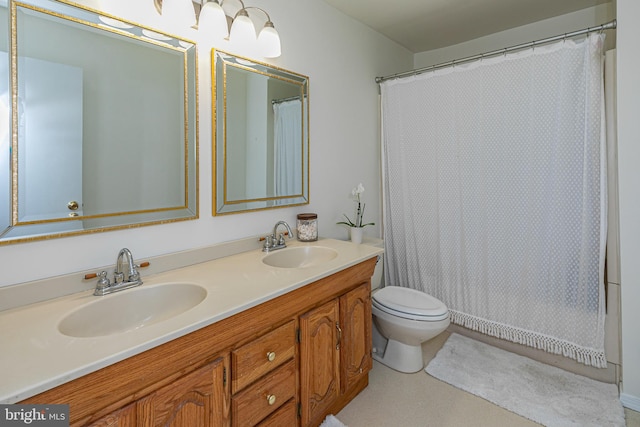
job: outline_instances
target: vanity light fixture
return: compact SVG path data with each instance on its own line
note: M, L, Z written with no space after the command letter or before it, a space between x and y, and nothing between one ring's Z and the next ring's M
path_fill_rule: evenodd
M231 25L229 41L233 44L244 50L250 49L251 47L256 45L257 41L255 28L251 19L248 14L246 8L241 8L236 14Z
M221 6L226 0L154 0L157 10L162 14L163 18L183 27L192 27L196 25L199 32L214 41L218 40L227 39L233 44L244 50L250 49L262 56L268 58L274 58L281 55L281 46L280 37L268 13L262 8L251 6L246 6L242 0L235 0L241 4L241 8L237 11L233 17L227 15ZM266 17L266 22L256 38L256 28L249 14L253 10L262 12Z
M199 16L199 26L198 24L199 31L205 34L213 40L219 40L229 38L229 32L226 14L219 3L215 1L207 1L202 7Z
M254 7L247 7L243 9L245 12L249 9L254 9L259 10L265 14L267 18L267 20L264 25L257 38L257 46L262 55L267 58L273 58L281 56L281 44L279 35L274 26L274 25L266 11L260 8Z

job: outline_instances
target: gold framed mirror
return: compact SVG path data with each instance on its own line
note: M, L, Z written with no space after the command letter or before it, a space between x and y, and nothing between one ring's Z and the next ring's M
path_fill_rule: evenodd
M212 93L214 130L213 149L213 215L217 215L309 204L309 77L267 64L214 49L211 53L212 65Z
M3 175L9 170L8 185L0 190L0 244L10 243L198 218L198 178L197 59L195 43L63 0L9 0L9 10L0 6L0 13L10 17L10 31L0 26L4 34L10 34L8 54L0 60L0 96L5 92L10 93L9 130L9 156L0 158L0 169Z

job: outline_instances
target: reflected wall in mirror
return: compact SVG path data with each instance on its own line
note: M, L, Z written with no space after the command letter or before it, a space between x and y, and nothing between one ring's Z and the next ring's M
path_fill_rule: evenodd
M2 22L11 22L10 30L4 26L0 40L0 125L0 163L3 186L0 194L0 244L163 222L197 218L197 61L195 44L61 0L10 0L8 9L0 6ZM4 99L12 99L11 105L5 104Z
M213 177L213 214L217 215L305 204L309 204L309 138L308 77L267 64L232 55L226 52L213 49L212 54L212 78L215 127L213 151L215 170Z

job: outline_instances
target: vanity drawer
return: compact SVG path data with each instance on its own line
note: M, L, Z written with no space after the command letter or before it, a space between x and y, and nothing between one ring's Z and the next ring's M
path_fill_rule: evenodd
M233 351L232 352L232 393L238 392L257 379L294 357L295 353L295 324L293 320Z
M259 427L281 427L285 426L290 427L295 427L297 424L297 407L295 399L290 399L288 402L281 406L278 410L273 413L259 424Z
M271 373L244 390L232 397L232 423L234 427L255 426L266 417L295 397L296 391L296 372L295 359L288 362Z

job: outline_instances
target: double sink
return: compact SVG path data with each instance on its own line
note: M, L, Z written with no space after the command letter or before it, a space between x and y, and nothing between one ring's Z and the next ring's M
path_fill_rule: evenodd
M58 325L59 332L69 337L88 338L124 333L148 326L177 316L200 304L206 297L208 292L205 287L190 283L161 283L132 289L115 294L100 297L75 309L64 316ZM336 258L339 253L334 249L322 246L299 246L279 250L265 255L261 262L268 266L285 269L307 268L320 265Z

